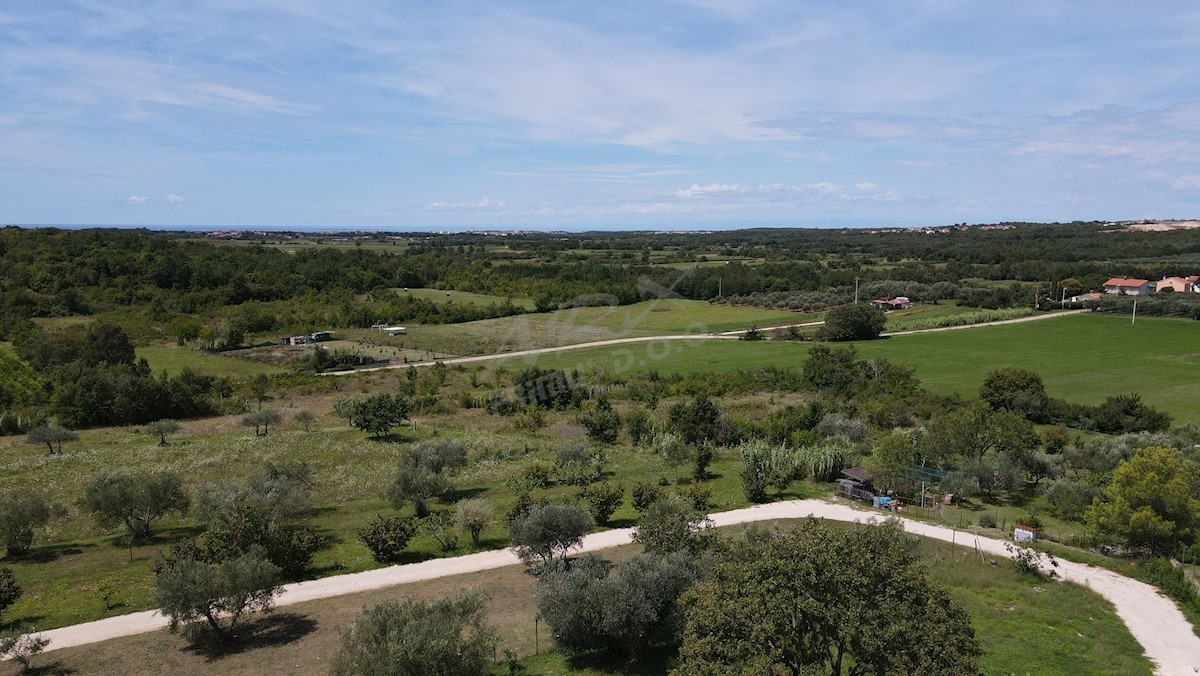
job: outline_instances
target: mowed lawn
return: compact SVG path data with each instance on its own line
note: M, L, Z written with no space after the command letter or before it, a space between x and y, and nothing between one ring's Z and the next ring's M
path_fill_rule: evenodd
M1175 423L1200 422L1200 409L1194 403L1200 378L1200 321L1144 317L1132 326L1128 317L1088 314L998 326L984 326L903 336L853 344L863 357L879 356L914 367L923 385L934 392L974 396L988 371L1004 367L1028 368L1041 374L1051 396L1093 405L1120 393L1138 392L1146 402L1170 413ZM572 351L502 362L511 369L535 363L544 368L598 367L614 373L645 369L684 373L760 368L766 366L801 367L812 344L801 343L700 340L663 344L651 343Z
M523 298L515 298L493 295L488 295L455 290L447 290L427 288L410 288L408 289L395 289L398 294L427 300L440 304L449 303L474 304L483 306L492 305L503 305L507 300L517 307L530 310L535 308L534 300Z
M245 627L242 642L225 651L191 648L183 637L163 630L54 652L36 658L35 665L68 672L104 674L152 673L207 674L218 670L226 675L288 672L293 675L326 674L340 644L340 633L364 607L403 597L423 599L443 597L462 589L481 588L491 595L488 618L498 635L496 674L510 673L504 662L506 649L523 660L518 674L567 674L664 673L670 665L661 661L632 665L619 660L570 660L552 651L548 627L543 623L534 644L535 580L521 566L508 567L282 607ZM1152 673L1152 667L1110 603L1082 586L1040 580L1016 572L1008 561L997 561L995 566L982 564L974 550L920 538L917 553L932 577L970 614L984 653L980 667L987 674L1060 674L1103 673L1138 675ZM639 547L628 545L600 552L606 559L621 560L638 553ZM782 521L773 524L785 530L800 522ZM721 529L734 536L742 527ZM0 673L15 673L15 667L9 666ZM540 648L540 657L530 657Z
M629 337L674 334L703 334L817 320L821 315L713 304L703 301L665 299L620 306L585 307L477 321L462 324L409 326L407 335L399 339L404 347L460 355L481 354L558 346Z

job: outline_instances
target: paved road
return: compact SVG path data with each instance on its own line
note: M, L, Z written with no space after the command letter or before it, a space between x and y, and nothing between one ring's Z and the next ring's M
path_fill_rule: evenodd
M1200 639L1177 606L1149 585L1100 568L1060 560L1057 571L1063 579L1087 587L1115 605L1116 612L1156 666L1156 673L1167 676L1200 674ZM337 576L287 585L277 601L278 606L384 588L401 584L509 566L519 562L511 548ZM166 626L166 619L154 611L145 611L43 632L43 636L51 640L48 651L158 630ZM710 515L715 525L722 526L766 520L801 518L811 516L841 521L862 521L875 515L841 504L816 500L797 500L757 506ZM1004 542L937 525L902 519L907 532L968 546L975 546L992 556L1009 558ZM614 529L585 537L583 551L599 550L631 542L632 529Z
M436 363L450 365L471 363L555 353L592 348L661 341L693 341L737 339L748 330L739 330L715 334L667 335L621 338L544 348L453 358L435 361L391 364L386 366L324 373L320 375L334 376L393 369L428 367ZM890 337L1029 322L1089 312L1089 310L1073 310L1069 311L985 323L888 333L882 334L883 337ZM761 331L821 325L822 321L763 327Z

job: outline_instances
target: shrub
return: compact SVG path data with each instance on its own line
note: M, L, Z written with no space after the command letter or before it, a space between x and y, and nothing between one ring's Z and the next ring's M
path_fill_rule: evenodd
M588 504L588 510L595 522L602 525L607 524L612 515L620 505L624 496L624 488L619 484L612 484L608 482L603 482L590 485L584 489L583 496Z
M611 444L616 442L621 428L621 420L619 415L612 407L608 400L602 397L596 403L595 407L587 414L581 417L580 422L586 428L589 438L599 443Z
M453 552L459 548L458 534L455 530L456 515L443 512L432 514L418 521L418 527L421 532L430 536L437 541L443 552Z
M23 592L21 588L17 583L13 571L9 568L0 568L0 613L2 613L19 599Z
M714 537L713 525L707 516L695 509L691 503L678 496L669 496L651 505L642 515L633 535L633 541L642 545L647 554L666 554L679 551L687 551L694 554L708 547Z
M714 449L710 444L706 443L697 447L694 452L693 459L693 481L700 482L707 480L708 476L708 468L714 457Z
M852 304L835 308L826 314L825 321L817 333L821 340L837 341L868 340L878 338L886 324L887 318L882 310L867 304Z
M640 446L650 437L651 427L651 419L649 413L643 409L639 408L629 412L626 416L625 421L625 425L631 441L634 446Z
M417 531L416 519L404 518L394 516L388 517L377 515L373 521L358 531L358 537L371 551L375 560L381 563L394 563L399 561L404 551Z
M652 505L664 496L663 488L655 484L639 482L635 484L631 492L632 502L633 506L639 513L643 513Z
M690 503L695 510L702 512L707 512L709 508L711 499L713 492L713 485L705 483L694 483L678 489L678 494Z
M572 485L585 486L597 480L602 475L602 467L600 454L596 452L585 442L570 442L560 445L556 450L557 466L561 480Z
M543 463L534 463L523 468L520 474L521 484L531 489L545 488L551 485L552 479L551 468Z
M991 528L993 529L997 527L997 522L995 516L990 513L986 512L981 514L978 520L980 526L986 528Z
M342 645L333 662L331 673L335 676L357 676L365 674L416 676L428 674L453 674L467 676L487 673L491 665L494 632L485 622L488 598L481 593L461 593L447 598L424 601L408 599L384 602L361 612L342 634Z
M43 651L49 645L50 640L36 634L34 628L27 626L22 626L15 629L10 629L0 634L0 656L16 661L22 667L22 673L29 671L31 666L32 658Z

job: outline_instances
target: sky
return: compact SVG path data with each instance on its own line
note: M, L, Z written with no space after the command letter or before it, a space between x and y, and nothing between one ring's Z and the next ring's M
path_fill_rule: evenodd
M908 0L763 1L675 0L400 2L393 0L6 0L0 4L0 223L390 229L706 229L763 226L829 227L1199 217L1200 207L1200 6L1193 2Z

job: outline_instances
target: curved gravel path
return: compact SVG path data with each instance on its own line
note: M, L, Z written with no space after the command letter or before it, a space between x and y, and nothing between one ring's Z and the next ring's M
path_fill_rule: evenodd
M1064 580L1085 586L1114 604L1116 612L1156 666L1156 673L1166 676L1200 675L1200 638L1174 602L1160 594L1154 587L1101 568L1060 560L1057 571ZM277 601L279 606L394 586L402 584L519 564L511 548L330 577L287 585ZM712 521L717 527L766 520L803 518L809 516L850 522L885 516L819 500L799 500L767 504L710 515ZM162 629L168 621L156 611L144 611L43 632L42 636L50 640L49 651ZM907 532L967 546L975 546L991 555L1009 558L1003 541L924 522L902 519ZM586 536L582 550L592 551L630 543L633 529L615 529Z

